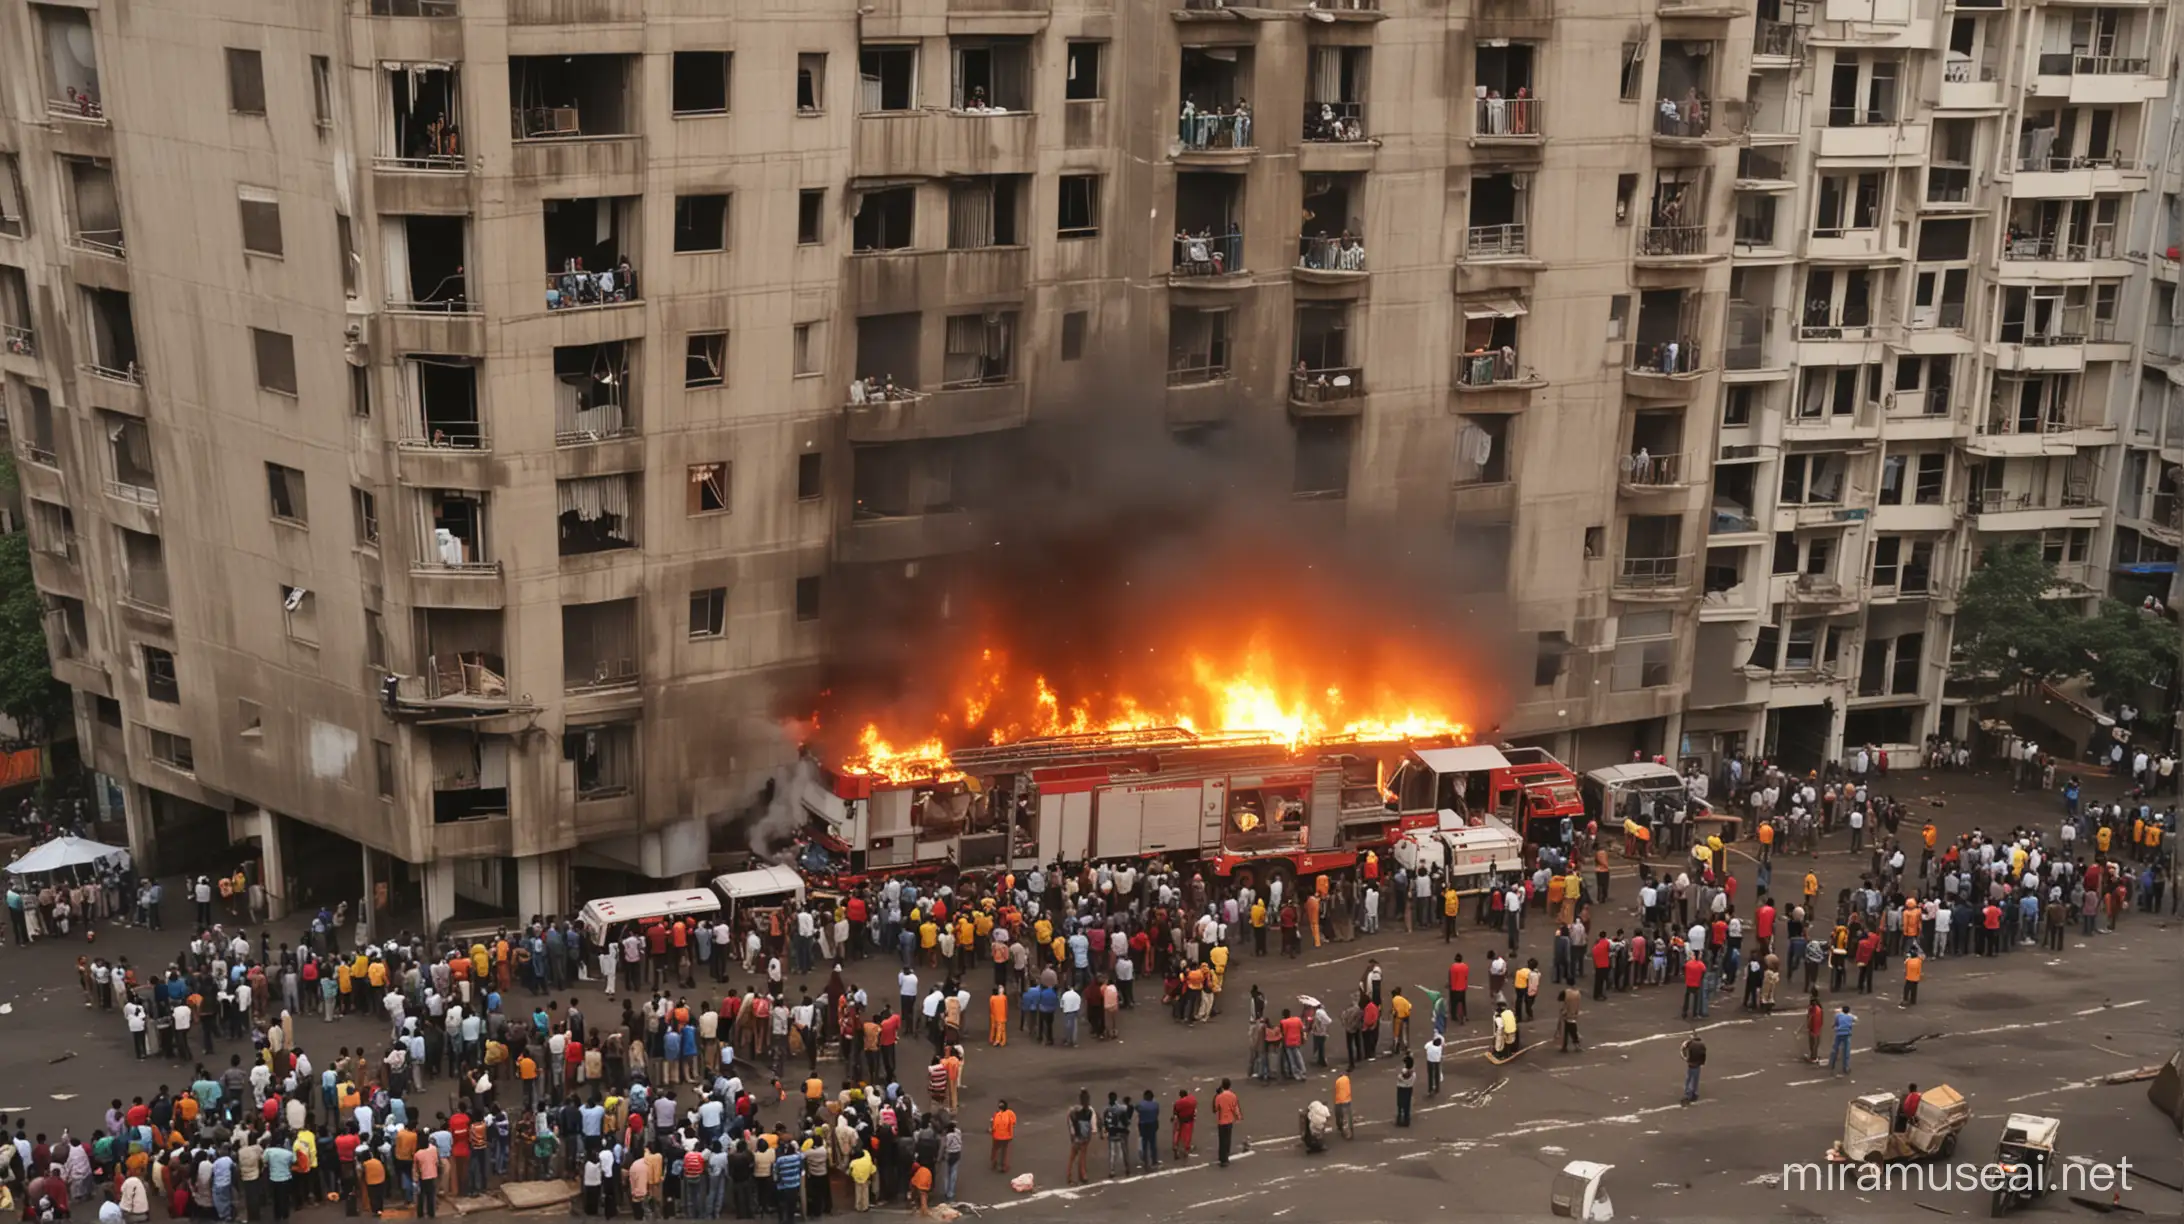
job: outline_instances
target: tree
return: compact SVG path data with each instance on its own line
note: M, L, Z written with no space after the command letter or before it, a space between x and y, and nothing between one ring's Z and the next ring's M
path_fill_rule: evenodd
M2083 671L2073 644L2080 616L2068 601L2047 599L2046 592L2060 585L2053 568L2035 544L2019 544L1987 550L1979 567L1965 581L1959 595L1954 641L1958 657L1951 672L1955 678L1999 681L2008 685L2062 678Z
M2104 698L2135 699L2145 687L2175 675L2180 662L2176 622L2121 601L2103 600L2098 612L2078 625L2077 644L2081 653L2080 668L2086 675L2093 693Z
M53 729L69 719L69 690L53 678L43 626L43 608L32 577L27 537L21 532L0 536L0 711L15 722L25 739L43 743ZM12 458L0 455L0 493L16 487Z

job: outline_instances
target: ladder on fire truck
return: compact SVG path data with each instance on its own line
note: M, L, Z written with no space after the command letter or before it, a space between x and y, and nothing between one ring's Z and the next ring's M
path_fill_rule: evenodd
M1036 765L1050 765L1078 758L1137 751L1275 746L1285 742L1278 734L1259 732L1198 733L1182 727L1159 727L1031 738L1010 743L951 751L950 759L956 769L972 774L998 772Z

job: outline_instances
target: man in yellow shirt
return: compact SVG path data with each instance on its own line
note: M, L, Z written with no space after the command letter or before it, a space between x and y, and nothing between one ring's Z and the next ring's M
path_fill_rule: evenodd
M1402 988L1398 986L1392 988L1390 1000L1390 1010L1393 1017L1392 1037L1393 1041L1392 1053L1404 1053L1409 1051L1408 1032L1413 1006L1410 1000L1404 996Z
M1333 1089L1333 1100L1336 1129L1346 1138L1354 1138L1353 1095L1351 1080L1347 1073L1340 1073L1335 1081Z
M1267 906L1264 900L1255 898L1250 909L1250 923L1253 934L1254 955L1264 957L1266 953Z
M1461 895L1452 885L1443 890L1444 943L1452 942L1461 905Z

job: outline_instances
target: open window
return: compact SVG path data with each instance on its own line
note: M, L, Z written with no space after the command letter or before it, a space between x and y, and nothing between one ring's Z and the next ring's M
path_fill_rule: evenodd
M855 214L852 225L854 250L858 252L877 252L910 248L914 241L916 189L908 186L855 192Z
M405 388L413 408L404 414L401 445L458 449L482 449L487 445L478 398L478 365L472 358L436 355L414 355L407 358Z
M965 250L996 246L1024 245L1022 212L1028 195L1029 175L982 175L957 177L949 180L949 250Z
M950 316L947 320L943 375L943 387L960 387L1004 383L1014 377L1013 359L1017 314L1013 311L988 311L980 314Z
M467 314L473 307L467 275L469 219L461 215L407 215L383 217L382 246L386 260L389 306L393 309Z
M913 43L867 43L860 48L859 71L859 113L892 113L913 111L918 105L917 71L920 45Z
M635 475L620 474L557 481L559 552L562 557L637 547Z
M630 135L637 133L635 92L636 55L583 54L571 55L511 56L508 62L509 92L514 139L520 141Z
M413 169L460 171L465 165L465 146L461 132L461 66L450 62L382 62L379 75L387 121L380 132L379 159Z
M949 40L953 65L952 110L973 114L1027 111L1031 109L1032 40L1027 37L957 37Z
M623 436L636 431L631 355L634 342L617 340L585 345L561 346L554 349L556 444L569 445Z

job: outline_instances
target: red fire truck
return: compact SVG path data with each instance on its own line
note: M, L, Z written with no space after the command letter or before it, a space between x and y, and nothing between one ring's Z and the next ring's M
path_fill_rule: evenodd
M1465 811L1464 783L1442 777L1421 759L1435 751L1410 742L1325 741L1296 748L1275 737L1253 734L1207 734L1165 729L1040 738L954 753L955 776L904 782L846 773L803 788L798 798L836 853L833 873L844 879L954 867L1027 869L1038 863L1145 858L1204 862L1220 877L1294 878L1355 865L1367 849L1385 849L1408 823L1431 822L1443 807ZM1390 799L1390 771L1416 779L1419 810Z
M1468 745L1414 749L1389 781L1406 830L1434 826L1441 808L1491 815L1523 837L1528 861L1541 844L1554 845L1561 841L1561 823L1566 817L1581 827L1586 816L1576 775L1546 750L1537 747Z

